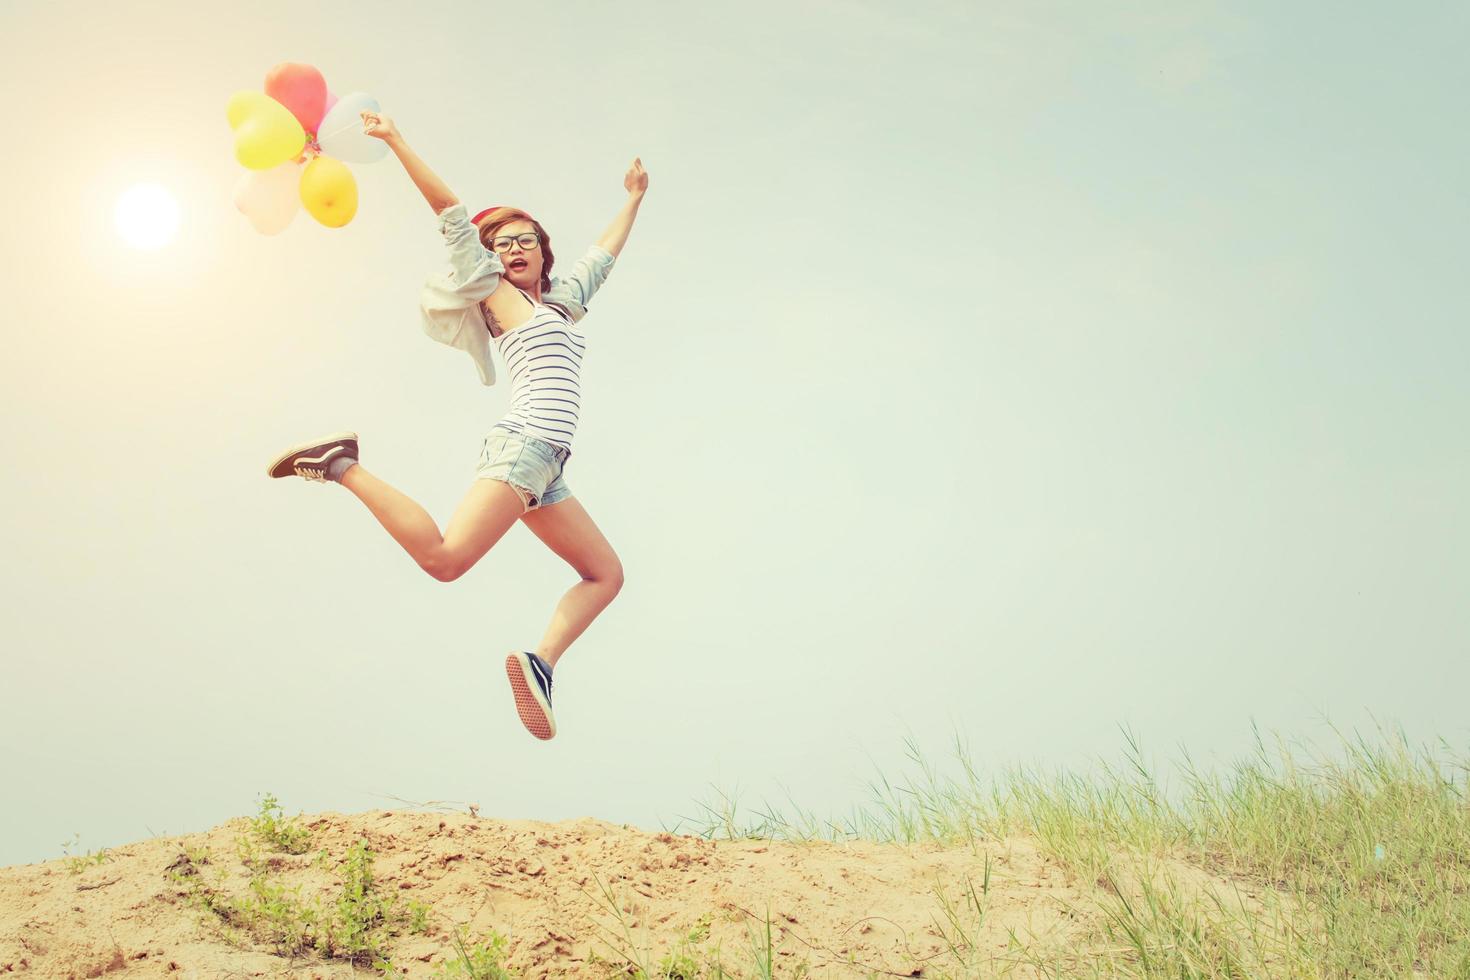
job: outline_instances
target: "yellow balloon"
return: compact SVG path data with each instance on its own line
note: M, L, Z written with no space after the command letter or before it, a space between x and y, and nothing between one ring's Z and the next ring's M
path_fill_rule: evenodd
M238 162L253 170L267 170L299 156L307 143L305 131L291 111L274 99L258 91L245 90L233 94L227 106L227 118L235 134L235 151Z
M310 214L323 225L334 228L345 226L355 215L358 203L356 180L347 166L340 161L330 157L318 156L305 167L300 180L301 201Z

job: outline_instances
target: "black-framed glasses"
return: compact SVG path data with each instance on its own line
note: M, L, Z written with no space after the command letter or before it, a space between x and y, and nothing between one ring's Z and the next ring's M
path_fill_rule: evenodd
M506 253L511 247L513 242L518 242L523 249L528 250L539 248L539 236L533 232L527 232L513 238L508 236L497 237L491 243L492 250L497 253Z

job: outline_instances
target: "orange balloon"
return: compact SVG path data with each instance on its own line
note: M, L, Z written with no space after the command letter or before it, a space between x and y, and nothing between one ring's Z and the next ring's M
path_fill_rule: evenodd
M305 166L301 176L299 190L302 203L311 215L323 225L334 228L345 226L355 215L358 204L358 193L355 179L347 166L340 161L330 157L318 156Z

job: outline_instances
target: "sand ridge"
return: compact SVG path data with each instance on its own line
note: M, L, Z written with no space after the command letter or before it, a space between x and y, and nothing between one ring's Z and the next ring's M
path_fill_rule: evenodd
M270 855L272 871L281 881L329 901L341 882L332 865L360 838L373 850L376 886L432 906L429 934L399 936L392 945L392 962L406 977L430 976L453 951L449 935L456 924L473 940L493 928L508 937L507 969L524 977L608 977L632 957L652 967L705 916L709 934L698 949L719 947L726 965L749 963L751 930L763 937L768 907L778 975L796 975L803 962L810 976L922 975L926 963L957 969L938 924L945 923L937 890L962 910L968 879L978 893L990 855L990 889L983 923L966 923L976 947L1004 954L1010 933L1062 940L1083 927L1071 910L1080 896L1057 865L1024 839L986 841L967 847L841 842L731 841L639 830L589 818L557 822L491 820L462 814L376 811L353 815L323 813L302 818L313 834L309 853ZM0 976L351 976L350 964L308 956L276 957L268 945L233 949L166 872L188 848L209 848L212 874L229 871L224 890L246 895L250 871L236 855L236 839L248 835L248 821L239 817L205 833L153 839L111 849L106 862L72 874L65 859L0 869ZM334 862L315 860L325 848Z

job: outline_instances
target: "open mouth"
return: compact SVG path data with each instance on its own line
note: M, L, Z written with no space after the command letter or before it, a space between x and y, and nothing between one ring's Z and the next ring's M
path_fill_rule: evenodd
M527 266L527 262L518 260L510 263L510 268L517 271L525 269Z

